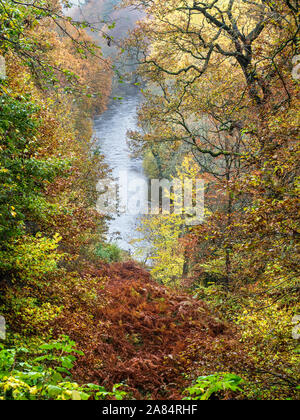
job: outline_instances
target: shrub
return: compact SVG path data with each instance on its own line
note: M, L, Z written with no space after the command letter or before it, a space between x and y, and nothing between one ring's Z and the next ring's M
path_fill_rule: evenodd
M34 357L29 349L18 347L7 350L0 344L0 400L86 400L93 399L97 400L108 399L114 399L121 400L128 395L123 389L125 385L119 384L115 385L112 392L107 392L104 387L94 384L80 385L72 380L70 369L72 369L76 360L76 355L82 355L84 354L76 349L75 342L71 341L67 336L62 336L58 341L54 341L46 344L40 345L37 351L39 355Z
M183 399L190 400L208 400L213 397L219 397L227 391L235 392L240 392L243 390L239 387L243 383L243 379L238 376L234 374L224 373L221 373L212 375L208 376L202 376L198 378L196 382L192 387L188 388L184 391L184 395L189 395Z
M119 262L121 261L121 254L122 252L119 247L115 244L99 244L95 252L97 257L106 262L106 263Z

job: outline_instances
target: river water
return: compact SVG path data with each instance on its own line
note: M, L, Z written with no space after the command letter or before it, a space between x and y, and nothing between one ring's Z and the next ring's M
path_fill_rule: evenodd
M119 84L116 76L112 96L121 96L123 100L111 100L107 110L101 115L95 118L94 125L94 134L97 139L97 148L104 157L106 163L112 172L113 178L118 179L120 172L125 173L128 178L128 184L133 185L133 191L128 190L128 203L135 203L143 200L141 190L138 195L135 190L139 189L138 185L147 181L143 169L143 163L142 158L134 158L130 153L127 136L127 131L137 129L137 110L142 99L139 89L131 83ZM119 51L117 45L127 37L128 31L134 28L136 22L144 15L133 8L115 10L115 6L119 5L122 0L73 0L74 8L67 13L77 20L99 21L99 28L110 35L116 42L108 48L107 40L103 39L102 35L94 32L90 34L101 47L103 56L112 60L120 72L130 72L130 63L120 62L117 58ZM141 215L127 214L116 215L108 224L108 241L117 244L120 248L133 254L135 248L131 241L139 237L137 228ZM112 30L102 23L106 19L117 24ZM81 4L80 8L75 6ZM136 70L132 66L132 71Z
M133 130L137 129L137 110L141 101L141 94L136 86L128 85L122 89L123 101L112 100L108 107L107 111L95 119L94 126L94 131L98 141L97 145L100 153L104 155L105 161L112 171L112 175L114 179L118 179L120 174L126 174L128 181L128 185L134 186L133 190L129 188L128 197L128 203L139 201L139 194L143 195L143 191L139 191L137 186L148 182L143 170L143 163L142 158L133 157L129 148L127 134L128 130ZM120 248L133 254L135 249L131 241L139 237L137 230L140 218L139 214L126 214L115 215L113 219L108 224L108 238L109 242L116 243ZM140 196L141 201L144 198Z

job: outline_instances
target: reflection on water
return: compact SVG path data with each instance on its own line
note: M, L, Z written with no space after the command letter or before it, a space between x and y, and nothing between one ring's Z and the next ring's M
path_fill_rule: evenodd
M137 129L137 109L141 100L140 94L137 88L133 86L129 86L124 90L123 99L121 102L117 100L112 101L108 108L108 110L95 120L95 133L98 139L98 145L99 149L104 156L106 162L111 170L115 179L119 178L119 172L126 172L128 177L128 184L136 183L140 184L148 180L143 171L142 158L135 158L131 156L127 140L127 131ZM138 236L136 229L139 216L123 214L109 222L109 240L116 243L123 249L132 253L134 249L130 241ZM131 206L132 201L129 192L128 202ZM136 193L134 199L136 200Z

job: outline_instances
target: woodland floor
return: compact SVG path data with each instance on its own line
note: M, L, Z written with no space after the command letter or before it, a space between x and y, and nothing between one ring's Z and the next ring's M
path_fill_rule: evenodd
M74 370L75 378L83 382L87 381L100 383L107 387L117 383L126 383L133 397L139 399L147 397L156 399L167 398L180 398L180 392L190 383L190 379L200 374L208 374L220 371L240 371L251 367L242 351L237 332L234 327L223 322L202 302L197 301L187 294L169 289L158 284L151 279L149 273L133 262L128 262L106 266L97 271L92 270L91 275L107 279L99 285L98 302L90 314L83 312L74 316L70 307L70 314L61 320L59 332L66 332L83 348L85 355L78 362Z

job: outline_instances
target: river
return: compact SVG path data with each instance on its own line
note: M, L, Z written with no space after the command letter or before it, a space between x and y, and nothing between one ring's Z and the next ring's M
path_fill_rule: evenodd
M116 180L121 172L126 172L128 179L128 184L135 185L134 189L139 190L138 185L147 181L143 169L143 163L142 158L135 158L131 155L128 144L127 131L137 129L137 110L142 99L142 95L137 87L129 83L118 85L118 77L115 77L112 97L116 95L122 96L123 100L111 100L107 110L101 115L95 118L94 125L94 133L98 143L97 148L104 157L106 162ZM114 9L120 4L121 0L73 0L74 6L69 14L75 19L99 22L100 33L91 32L90 34L101 47L104 58L112 59L120 72L124 72L123 65L129 72L130 64L117 60L119 50L117 46L127 35L129 30L133 29L137 20L141 19L143 14L134 8ZM114 217L114 219L108 222L108 241L117 244L120 248L133 254L135 248L130 241L140 236L136 229L141 216L133 214L122 214ZM138 202L143 199L141 192L139 198L135 191L128 191L128 203ZM102 30L115 40L109 48L106 40L101 36ZM117 24L111 30L103 23L103 19ZM148 244L143 244L146 250ZM82 7L76 7L79 3Z
M128 178L128 185L138 186L148 181L143 170L143 162L142 158L134 158L129 148L127 134L128 130L135 130L137 127L137 110L141 101L141 95L137 87L128 84L122 89L123 101L112 100L109 105L107 110L100 116L95 119L94 126L94 131L98 141L98 149L104 156L105 162L112 171L112 175L114 179L119 179L120 172L126 174ZM108 238L109 242L116 243L120 248L133 254L135 249L131 241L139 237L137 230L137 226L139 223L140 216L136 214L126 214L116 215L108 224ZM128 195L128 203L139 200L138 195L143 192L136 191L139 189L134 186L133 190L129 188ZM140 200L144 199L141 195Z

